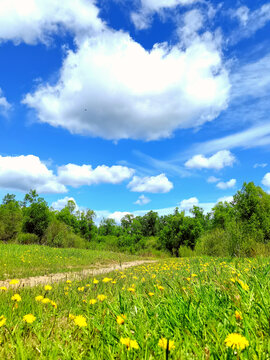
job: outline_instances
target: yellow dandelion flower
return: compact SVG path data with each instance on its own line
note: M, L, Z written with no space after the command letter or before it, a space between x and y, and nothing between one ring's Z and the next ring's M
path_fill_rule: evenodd
M41 295L37 296L36 295L35 299L38 303L39 302L45 298Z
M100 281L94 278L93 282L94 284L98 284L99 282Z
M21 301L21 296L18 294L14 294L11 299L14 301L19 302Z
M130 291L128 292L135 293L135 289L132 287L131 287L126 290Z
M3 291L7 291L7 288L4 286L2 286L1 288L0 286L0 290Z
M191 280L191 278L189 277L185 279L190 282Z
M164 287L159 285L157 285L157 288L162 291L164 290Z
M84 291L84 287L78 287L78 291L81 292L83 292Z
M154 296L154 293L153 292L149 292L148 295L150 296Z
M53 301L51 301L51 305L56 309L57 309L57 304Z
M68 294L68 292L63 293L67 296Z
M242 314L238 311L236 309L235 314L236 321L237 319L239 321L243 319Z
M23 317L23 321L27 323L33 323L36 319L36 317L32 314L28 314Z
M19 283L19 280L17 279L13 279L8 283L11 285L15 285Z
M71 284L72 283L71 280L67 280L66 282L67 284Z
M91 285L90 284L86 284L86 287L90 287Z
M247 339L243 336L237 333L232 333L228 335L225 340L225 343L227 347L231 347L233 349L238 349L243 350L250 345Z
M69 319L74 320L76 316L72 314L69 314Z
M102 302L108 297L102 294L101 294L97 296L97 299Z
M116 284L116 281L115 280L110 283L115 284Z
M116 319L117 323L120 325L121 325L125 322L126 316L122 314L120 315L118 315Z
M120 341L121 343L127 347L127 350L131 350L132 348L135 349L139 349L139 346L136 340L133 340L129 338L122 338L121 336Z
M44 298L40 301L44 304L52 303L50 302L52 301L48 298Z
M126 275L122 275L121 277L122 279L126 278Z
M237 281L245 291L248 291L249 290L249 286L242 281L243 280L238 279Z
M45 291L51 291L52 290L52 286L50 285L45 285L44 288Z
M103 278L102 282L106 283L112 281L112 278L104 277L106 278Z
M1 317L0 315L0 327L4 326L6 323L6 318L3 314Z
M89 302L90 305L94 305L97 301L96 299L90 299Z
M197 275L195 274L191 274L191 277L197 277Z
M166 350L168 348L169 351L173 350L174 349L175 349L174 341L173 340L169 340L165 338L161 338L160 340L159 338L158 346Z
M78 316L77 315L74 319L74 322L77 326L82 327L87 327L87 325L86 318L81 315Z

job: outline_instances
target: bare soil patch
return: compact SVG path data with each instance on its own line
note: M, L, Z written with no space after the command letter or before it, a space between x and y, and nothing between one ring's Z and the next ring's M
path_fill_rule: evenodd
M109 266L96 268L98 264L94 264L92 268L85 269L81 271L74 272L58 273L42 276L38 276L26 278L19 279L19 283L15 285L10 285L9 283L10 279L4 281L0 281L0 287L4 286L8 288L13 287L11 288L22 287L32 287L40 285L49 284L69 280L80 280L87 277L92 277L98 275L108 273L117 270L123 270L127 268L136 266L141 265L145 263L149 263L156 262L156 260L136 260L138 261L126 262L122 264L113 264Z

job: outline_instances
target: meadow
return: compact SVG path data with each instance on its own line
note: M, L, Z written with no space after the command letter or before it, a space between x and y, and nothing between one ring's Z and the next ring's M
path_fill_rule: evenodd
M35 245L23 245L0 242L0 280L10 279L15 277L20 278L32 276L48 275L49 274L65 272L78 271L91 268L97 268L109 264L120 264L125 261L130 261L138 259L140 257L127 254L108 251L104 251L69 248L52 248L47 246Z
M196 258L165 259L164 260L80 281L67 281L63 283L31 288L18 288L14 279L14 288L8 290L2 289L0 296L0 359L270 359L270 334L270 282L269 278L270 262L268 258L245 259Z

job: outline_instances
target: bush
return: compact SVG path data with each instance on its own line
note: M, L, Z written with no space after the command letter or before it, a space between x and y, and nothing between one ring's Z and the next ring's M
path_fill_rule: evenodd
M73 233L69 227L65 224L57 220L53 220L50 224L46 230L44 235L42 239L42 243L45 245L53 247L68 248L68 247L77 248L85 248L86 244L85 240L81 238L77 235Z
M16 241L20 244L39 244L39 238L36 234L28 233L22 233L18 234Z
M206 233L200 237L195 247L195 251L196 253L201 255L218 256L229 256L229 243L228 234L222 229L217 228L213 230Z
M182 245L184 246L180 246L178 252L179 257L191 257L195 256L195 253L190 247L186 246Z

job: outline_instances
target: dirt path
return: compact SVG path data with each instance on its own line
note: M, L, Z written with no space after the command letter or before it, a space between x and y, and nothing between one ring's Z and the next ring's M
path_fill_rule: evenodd
M10 285L9 282L11 280L0 281L0 287L4 286L8 288L13 287L11 288L22 287L33 287L38 285L47 284L69 280L80 280L87 277L92 277L98 275L108 273L117 270L122 270L131 267L141 265L145 263L149 263L156 262L155 260L139 260L131 262L126 262L120 265L116 264L101 268L95 269L88 269L76 272L60 273L53 274L42 276L38 276L20 279L19 284L15 285Z

